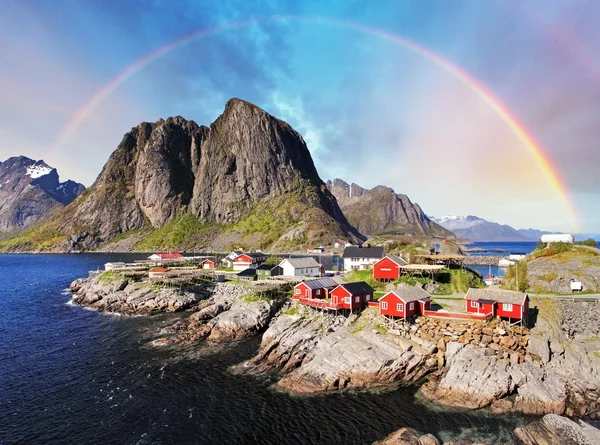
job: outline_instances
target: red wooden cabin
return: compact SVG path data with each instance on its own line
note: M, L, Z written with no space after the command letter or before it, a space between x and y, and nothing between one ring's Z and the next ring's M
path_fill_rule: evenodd
M338 282L331 278L323 278L311 280L303 281L297 284L294 288L293 298L298 300L307 299L324 299L329 297L329 292L333 289L338 286Z
M420 287L407 285L405 286L399 286L397 290L389 292L379 299L380 314L385 316L402 318L406 319L416 315L423 315L426 310L430 310L431 299L430 294Z
M481 288L483 289L470 288L465 296L466 311L472 313L489 314L500 317L523 321L527 319L529 308L529 298L527 294L521 292L491 288Z
M401 273L401 266L408 264L405 260L395 255L387 255L373 265L373 276L375 280L384 282L388 281L392 281L398 279Z
M331 301L333 305L339 305L339 309L346 309L350 310L359 309L368 305L368 302L373 300L374 289L370 285L363 281L358 282L348 283L341 284L331 291Z

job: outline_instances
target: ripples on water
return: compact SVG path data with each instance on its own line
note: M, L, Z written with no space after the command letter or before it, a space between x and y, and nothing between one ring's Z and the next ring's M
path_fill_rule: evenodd
M472 411L444 409L414 400L414 389L403 389L379 394L365 393L330 394L306 397L295 397L272 390L273 377L231 376L227 368L255 354L259 339L207 350L205 346L164 348L149 348L145 343L176 315L153 317L121 317L97 313L66 304L70 297L62 291L74 279L106 262L121 259L124 255L24 255L0 257L0 443L53 444L65 443L98 444L258 443L369 444L405 425L444 439L487 440L491 443L513 443L511 430L524 419L511 416L490 416Z

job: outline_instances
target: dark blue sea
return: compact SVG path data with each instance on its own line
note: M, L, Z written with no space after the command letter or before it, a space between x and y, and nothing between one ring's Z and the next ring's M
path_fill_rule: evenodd
M276 377L233 376L227 368L255 355L260 338L218 348L201 343L191 347L153 348L146 345L165 324L179 315L151 317L126 317L102 314L69 304L70 296L64 292L71 281L101 267L106 261L131 260L135 256L94 254L87 255L0 255L0 444L299 444L369 444L404 426L432 433L442 440L460 439L492 443L513 443L512 429L526 420L517 416L497 416L478 411L443 409L416 399L413 387L378 394L368 393L331 394L307 397L291 396L271 389Z

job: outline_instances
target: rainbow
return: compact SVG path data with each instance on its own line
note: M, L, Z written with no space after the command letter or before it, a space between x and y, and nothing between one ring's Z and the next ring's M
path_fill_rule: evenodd
M152 51L115 76L89 99L74 115L62 129L53 143L48 154L58 151L78 127L103 100L128 79L155 61L175 50L196 40L223 32L248 26L257 23L302 22L350 29L395 43L411 51L432 62L456 78L485 102L509 128L533 158L543 173L552 189L556 192L571 215L574 222L578 227L579 221L577 207L572 199L567 186L551 158L525 127L493 93L469 73L427 48L399 35L386 32L382 30L351 22L317 17L287 16L272 16L270 17L231 22L195 32Z

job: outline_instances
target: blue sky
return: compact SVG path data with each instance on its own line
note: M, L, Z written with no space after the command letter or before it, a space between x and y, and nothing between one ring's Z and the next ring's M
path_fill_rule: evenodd
M244 1L24 1L2 0L0 6L0 159L20 154L45 160L63 175L90 185L126 131L140 123L178 114L205 125L217 118L229 97L245 98L288 122L304 136L323 180L338 177L365 187L385 184L417 201L429 215L473 214L523 228L600 232L600 146L600 26L600 2L528 1L334 1L330 2ZM403 37L445 58L478 80L528 129L556 165L579 212L577 222L533 158L498 114L466 85L436 63L376 34L357 31L356 25ZM58 135L83 105L114 77L150 52L200 30L241 21L245 23L188 43L149 64L106 96L56 149L51 150Z

